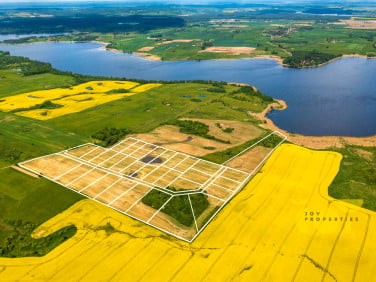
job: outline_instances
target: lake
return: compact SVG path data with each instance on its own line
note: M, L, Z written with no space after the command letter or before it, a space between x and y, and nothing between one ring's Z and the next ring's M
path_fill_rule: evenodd
M288 108L282 111L273 111L267 115L281 128L293 133L315 136L335 135L344 136L367 136L376 134L376 60L357 57L346 57L320 67L314 68L296 69L283 67L273 60L265 59L247 59L196 61L178 61L174 62L146 60L137 56L104 50L103 44L95 43L41 43L22 45L8 45L0 44L0 50L10 51L12 55L26 56L33 59L51 63L56 69L84 74L157 80L188 80L197 79L247 83L254 85L264 93L287 102Z

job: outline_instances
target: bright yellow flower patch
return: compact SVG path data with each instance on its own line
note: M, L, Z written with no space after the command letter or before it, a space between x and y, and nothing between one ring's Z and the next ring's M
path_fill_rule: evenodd
M162 85L163 84L152 83L148 83L150 84L144 84L140 86L136 87L133 90L132 88L132 92L141 93L139 92L144 92L151 89Z
M30 92L13 96L7 97L0 104L0 111L10 111L20 109L26 109L42 103L48 100L55 104L63 106L55 109L41 109L18 111L18 115L29 117L41 120L46 120L68 114L82 111L96 106L142 92L158 86L161 84L147 84L139 86L139 83L127 81L92 81L68 88L58 88L54 89ZM112 91L115 93L107 93ZM124 89L123 94L121 91Z
M60 99L54 102L60 105L63 105L63 107L55 109L39 109L35 110L18 112L17 114L23 116L41 120L45 120L50 119L68 114L79 112L92 107L123 98L127 96L133 95L137 93L127 93L125 94L110 94L112 95L104 94L87 94L71 96Z
M93 201L83 200L39 227L34 233L36 237L44 236L72 223L78 227L77 234L42 258L0 258L0 280L79 281L234 281L373 281L376 249L376 213L333 199L327 195L327 188L337 173L342 155L332 152L314 151L293 145L282 145L275 151L262 170L218 215L192 244L182 242ZM116 228L115 232L106 232L103 227L109 222Z

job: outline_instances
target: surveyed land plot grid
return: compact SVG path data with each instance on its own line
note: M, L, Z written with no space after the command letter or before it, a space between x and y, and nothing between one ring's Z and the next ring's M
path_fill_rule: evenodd
M31 171L89 198L99 202L131 217L185 241L192 242L222 208L250 179L256 169L250 173L219 164L207 161L134 138L129 137L112 147L106 148L94 144L88 143L53 154L29 160L18 165L23 168ZM274 132L263 138L268 138L272 135L280 133ZM271 151L259 165L263 163L271 153ZM286 139L282 137L282 140L274 149Z

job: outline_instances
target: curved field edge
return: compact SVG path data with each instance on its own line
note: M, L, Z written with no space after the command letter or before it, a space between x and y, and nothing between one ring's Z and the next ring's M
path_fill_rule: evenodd
M327 195L327 189L338 171L342 156L338 153L325 151L314 151L286 143L276 150L259 173L251 181L229 204L197 239L191 245L172 238L154 229L137 222L101 205L88 200L82 200L36 229L35 236L44 236L72 223L79 229L76 235L42 258L0 259L0 278L56 280L72 279L88 281L94 279L111 280L176 281L226 281L230 280L247 281L271 280L286 281L315 281L319 280L336 281L363 281L372 279L373 255L376 248L375 213L370 211L335 200ZM315 213L313 220L309 219L311 211Z
M76 232L76 228L69 225L65 228L60 230L50 236L39 239L34 238L31 236L34 229L57 214L65 210L78 201L84 198L83 197L43 178L30 177L30 176L11 168L6 168L0 170L0 201L0 257L9 257L43 256L62 243L73 236Z

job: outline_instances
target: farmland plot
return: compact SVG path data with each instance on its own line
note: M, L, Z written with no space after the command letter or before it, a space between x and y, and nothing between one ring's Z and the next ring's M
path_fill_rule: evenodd
M204 160L131 137L129 137L109 148L105 148L92 144L86 144L62 151L58 153L37 158L18 164L23 168L49 179L89 198L104 204L118 211L163 231L178 238L189 242L193 241L223 207L232 199L249 180L255 171L251 173L232 168ZM278 133L272 133L264 138L267 139Z
M44 257L38 258L0 259L0 278L15 280L37 279L42 280L91 280L190 281L261 281L372 281L373 277L376 230L376 213L335 200L327 195L327 188L337 173L342 155L332 152L314 151L293 145L282 145L275 151L262 170L227 206L192 244L164 236L162 232L134 221L104 206L89 200L81 201L41 226L34 233L35 237L45 236L72 223L78 227L77 234Z

